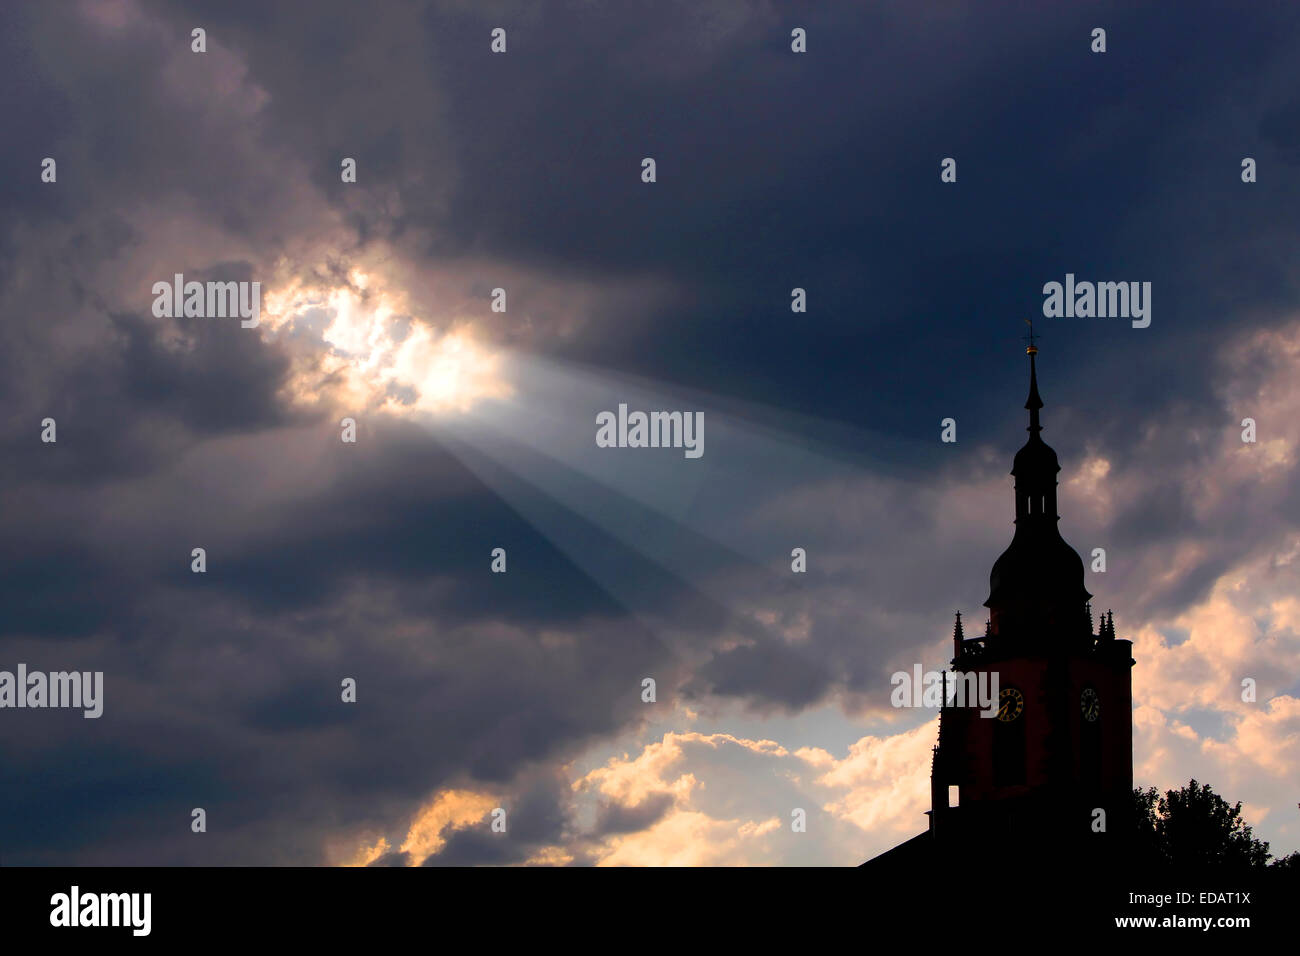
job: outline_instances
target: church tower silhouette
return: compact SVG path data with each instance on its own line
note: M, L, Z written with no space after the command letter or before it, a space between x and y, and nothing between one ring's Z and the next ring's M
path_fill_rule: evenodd
M1117 639L1111 612L1101 618L1095 634L1081 557L1059 534L1057 508L1058 458L1043 440L1033 329L1027 350L1030 366L1028 440L1014 457L1015 533L991 570L985 634L966 638L959 611L953 633L953 655L933 758L928 831L863 864L868 867L922 868L957 854L972 859L1014 859L1016 864L1089 866L1114 860L1127 849L1132 807L1131 641ZM973 693L955 697L954 685L990 687L996 674L998 693L995 716L982 715Z

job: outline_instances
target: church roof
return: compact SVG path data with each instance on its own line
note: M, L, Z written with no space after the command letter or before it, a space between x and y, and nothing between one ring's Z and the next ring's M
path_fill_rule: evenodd
M859 865L859 868L889 870L894 877L901 872L926 872L933 861L934 850L932 833L928 830L886 851Z

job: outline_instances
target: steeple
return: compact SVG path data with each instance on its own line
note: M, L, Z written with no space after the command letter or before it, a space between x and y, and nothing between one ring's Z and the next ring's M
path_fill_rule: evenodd
M1027 338L1029 342L1026 351L1030 359L1030 392L1024 407L1030 411L1030 424L1027 430L1031 433L1031 438L1038 435L1041 430L1039 411L1043 405L1037 386L1035 360L1038 350L1035 343L1036 339L1032 329L1032 321L1026 320L1030 328Z
M1054 451L1041 440L1042 428L1040 414L1043 403L1038 391L1036 372L1036 339L1030 322L1030 329L1026 351L1030 362L1030 385L1028 398L1024 406L1030 412L1029 439L1014 459L1012 474L1016 476L1017 504L1017 523L1030 516L1038 515L1040 519L1050 515L1052 521L1056 521L1056 475L1060 468Z
M1083 565L1077 553L1061 538L1057 525L1057 477L1060 467L1055 451L1042 441L1040 411L1044 405L1039 393L1036 371L1037 346L1031 323L1026 351L1030 365L1029 395L1024 407L1029 411L1028 440L1015 456L1012 471L1015 481L1015 532L1012 543L994 565L990 577L990 597L985 603L990 609L994 635L1015 632L1027 637L1050 624L1053 631L1071 633L1082 628L1084 605L1091 596L1085 589Z

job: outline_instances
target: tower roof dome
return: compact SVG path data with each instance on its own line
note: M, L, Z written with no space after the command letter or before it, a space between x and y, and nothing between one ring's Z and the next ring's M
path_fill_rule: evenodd
M1056 474L1061 470L1055 451L1035 434L1015 455L1011 474L1019 478L1041 474L1050 477L1054 482Z

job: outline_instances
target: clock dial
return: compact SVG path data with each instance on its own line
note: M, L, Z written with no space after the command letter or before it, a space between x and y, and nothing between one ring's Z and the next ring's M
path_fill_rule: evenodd
M1095 689L1089 687L1084 689L1081 696L1081 711L1084 718L1090 722L1094 722L1099 718L1100 708L1100 699L1098 694Z
M1009 722L1018 718L1023 710L1024 706L1024 695L1016 688L1006 688L1000 691L999 700L999 708L997 714L997 719L1004 722Z

